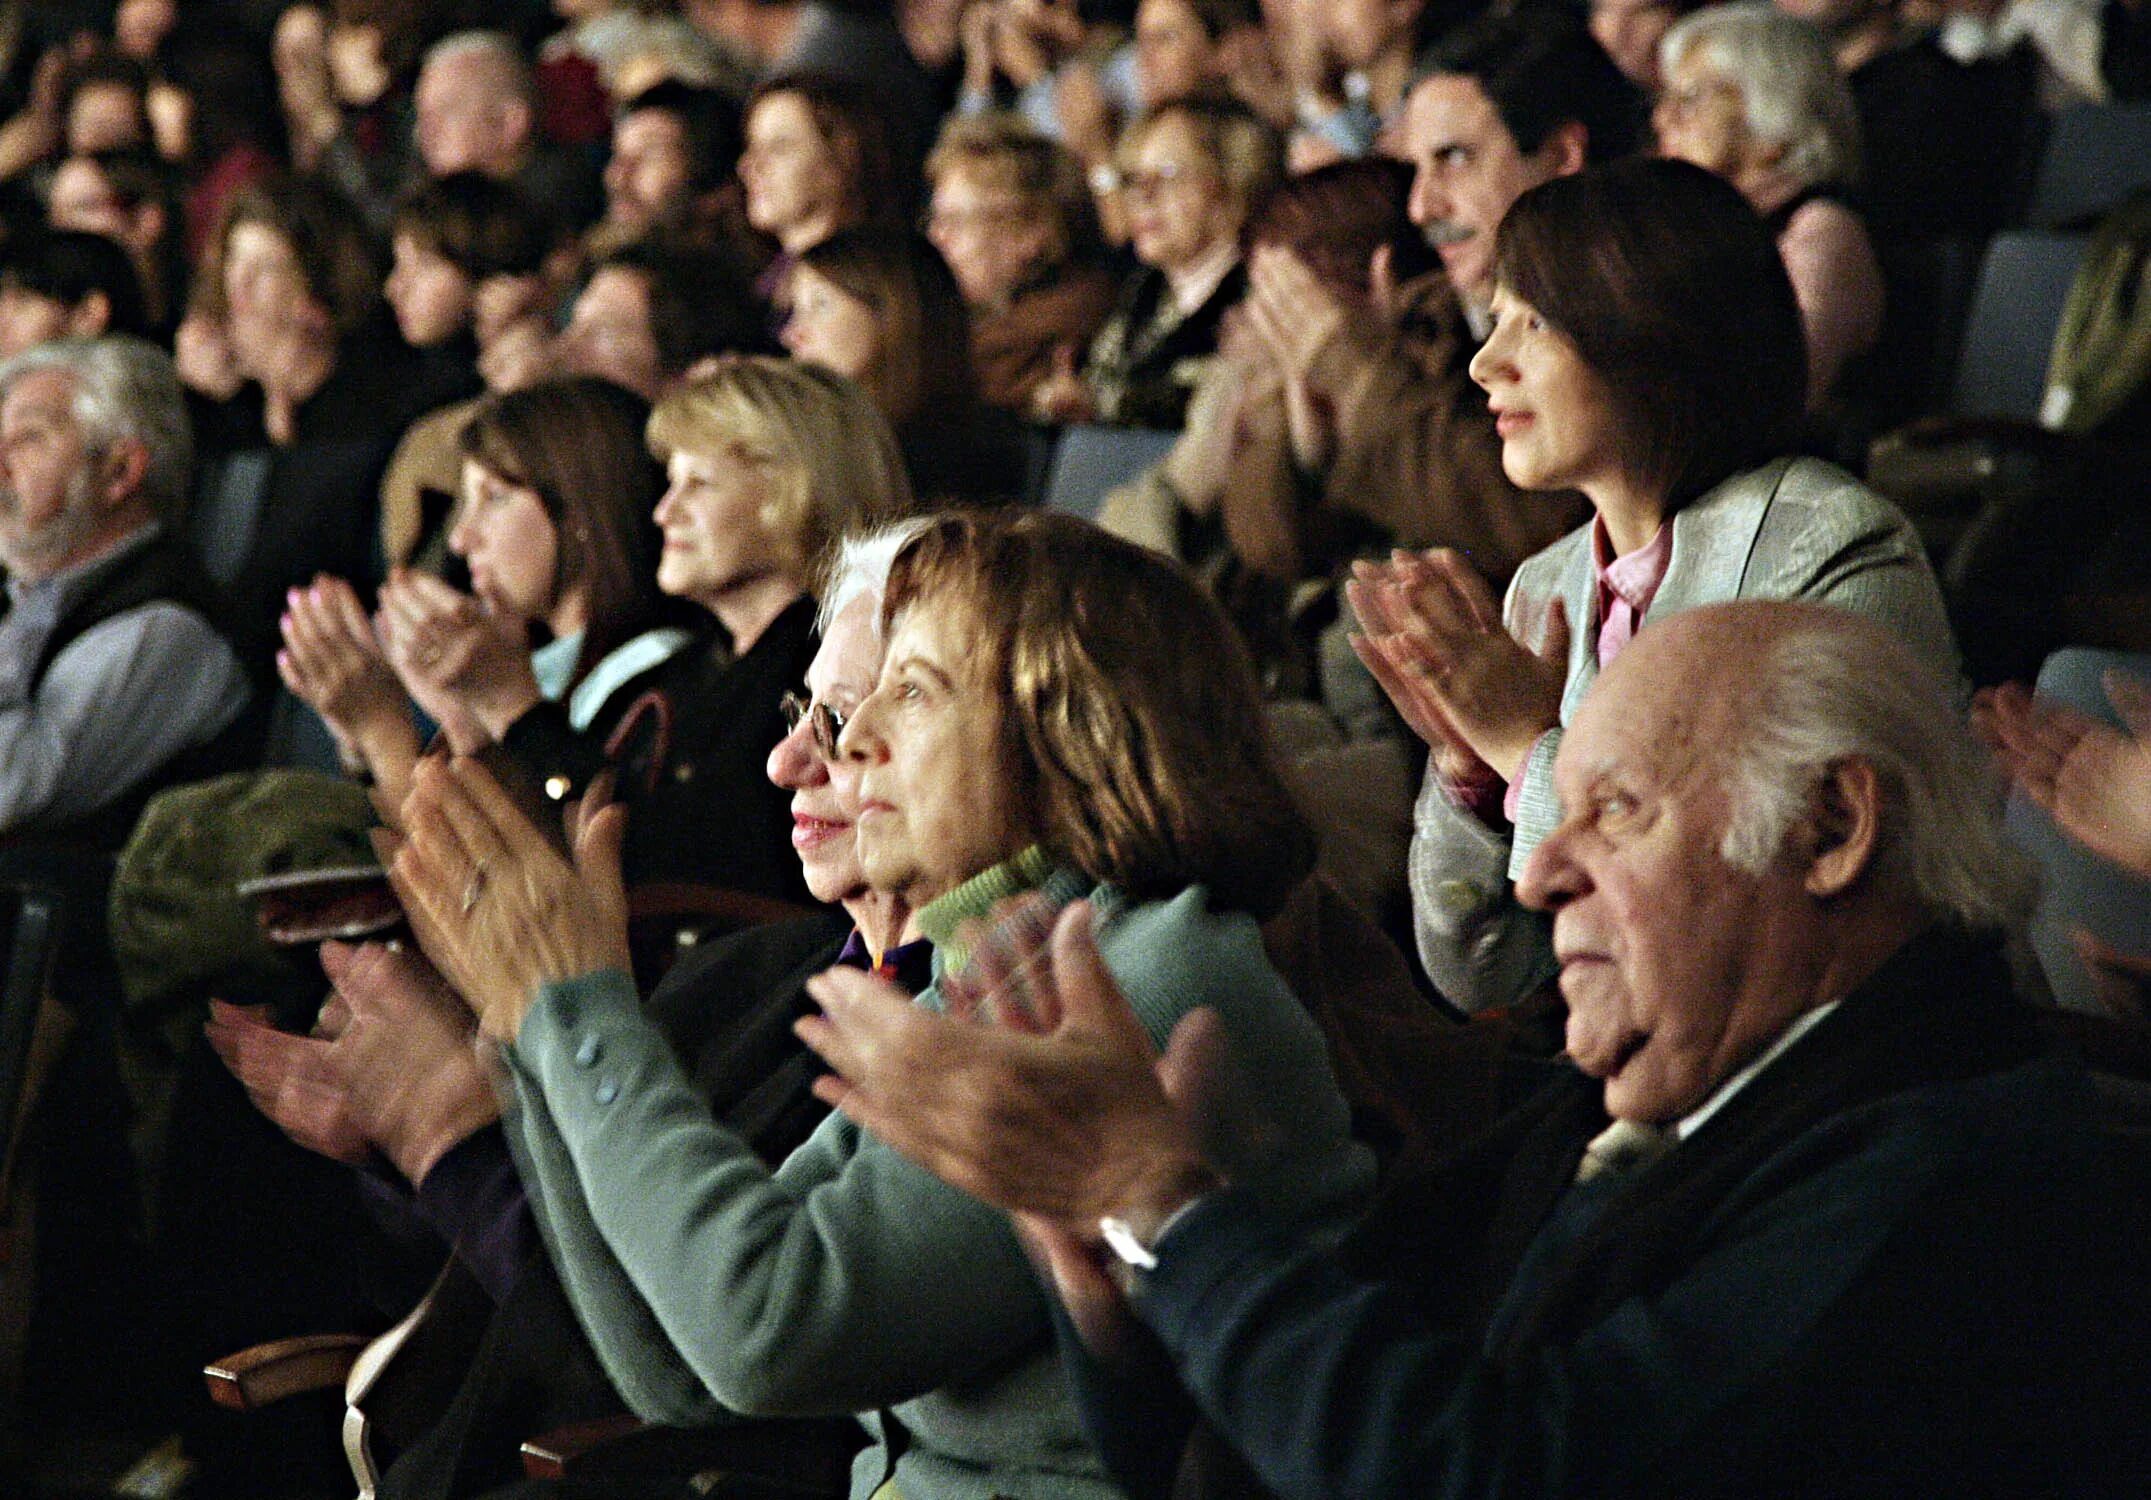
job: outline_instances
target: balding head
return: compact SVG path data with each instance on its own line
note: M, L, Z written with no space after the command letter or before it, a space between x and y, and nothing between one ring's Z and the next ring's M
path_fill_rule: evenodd
M417 113L416 146L429 174L436 178L471 169L504 180L519 171L535 141L536 115L531 75L527 61L512 39L500 33L475 31L452 34L427 51L413 95Z
M1525 903L1553 912L1572 1059L1607 1083L1608 1110L1627 1118L1665 1122L1691 1110L1802 1013L1847 994L1920 929L1938 920L1983 928L2020 916L2027 886L2001 837L1995 792L1949 690L1901 643L1867 620L1821 605L1745 602L1685 612L1644 630L1596 684L1563 739L1555 769L1564 820L1532 855L1518 888Z

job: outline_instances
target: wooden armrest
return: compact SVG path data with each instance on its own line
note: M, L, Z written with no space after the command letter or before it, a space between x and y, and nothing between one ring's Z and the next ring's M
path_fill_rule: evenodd
M677 1479L694 1475L702 1492L765 1500L840 1500L848 1491L851 1459L865 1440L863 1430L849 1418L761 1419L707 1427L681 1428L650 1425L624 1414L564 1426L521 1445L525 1472L535 1480L595 1475L613 1481Z
M357 1334L331 1334L290 1338L252 1346L203 1368L211 1400L234 1411L251 1411L296 1394L342 1386L360 1352L372 1341Z

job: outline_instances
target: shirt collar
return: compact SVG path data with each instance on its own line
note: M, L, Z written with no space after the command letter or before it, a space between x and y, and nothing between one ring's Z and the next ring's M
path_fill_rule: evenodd
M1591 536L1593 563L1602 599L1609 594L1626 601L1640 618L1647 611L1668 569L1673 529L1670 518L1663 522L1648 544L1624 556L1615 557L1602 515L1594 519Z
M858 968L892 980L915 994L927 988L932 981L931 964L933 944L923 937L885 950L877 965L868 949L862 932L854 927L836 960L837 965Z
M1737 1094L1834 1010L1842 1002L1832 1001L1801 1014L1760 1054L1719 1086L1703 1104L1676 1122L1672 1128L1675 1141L1685 1141Z

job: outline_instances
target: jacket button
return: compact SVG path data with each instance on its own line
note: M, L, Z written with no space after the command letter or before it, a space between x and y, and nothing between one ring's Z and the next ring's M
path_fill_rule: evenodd
M609 1079L601 1082L594 1091L594 1099L600 1106L608 1106L617 1099L619 1091L617 1083Z
M573 1059L577 1066L586 1069L595 1065L602 1055L602 1049L596 1036L585 1036L580 1041Z

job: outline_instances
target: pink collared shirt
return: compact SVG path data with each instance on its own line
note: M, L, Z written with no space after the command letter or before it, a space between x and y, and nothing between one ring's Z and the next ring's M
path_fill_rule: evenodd
M1602 672L1635 635L1664 579L1670 560L1672 540L1670 520L1663 522L1648 544L1623 556L1612 556L1612 545L1602 518L1594 518L1591 536L1592 555L1596 581L1598 630L1595 653ZM1535 740L1523 761L1511 774L1502 803L1504 816L1514 823L1522 780L1539 741Z

